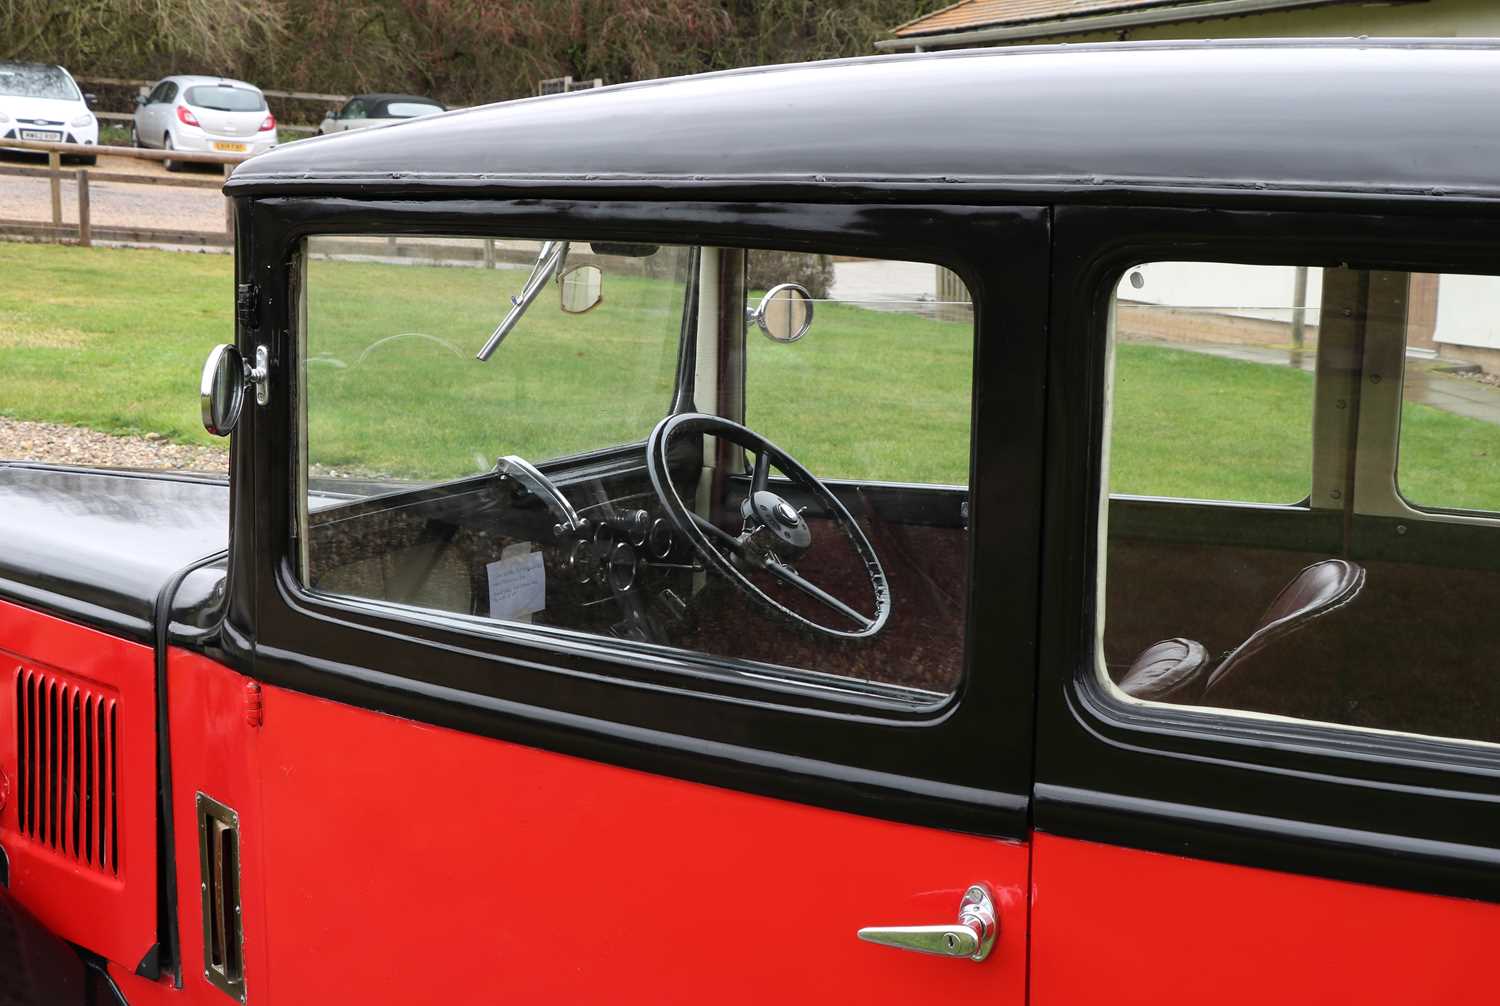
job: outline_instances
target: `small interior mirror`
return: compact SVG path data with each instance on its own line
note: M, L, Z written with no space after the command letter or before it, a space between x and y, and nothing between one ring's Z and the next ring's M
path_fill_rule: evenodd
M578 314L587 312L600 303L602 299L602 273L600 269L591 265L573 267L560 276L560 306L565 313Z
M246 376L243 358L234 345L220 344L210 352L203 369L200 384L201 419L205 428L213 436L228 436L237 425L244 403Z
M809 292L799 284L786 283L778 285L770 289L749 316L766 336L774 341L786 343L795 342L804 336L809 329L813 318L813 300Z

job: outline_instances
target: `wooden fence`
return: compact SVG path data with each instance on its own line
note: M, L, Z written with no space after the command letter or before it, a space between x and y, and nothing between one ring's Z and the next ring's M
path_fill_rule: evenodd
M198 179L65 167L60 163L63 155L108 155L160 161L170 160L191 163L236 164L250 156L242 155L155 150L125 147L5 140L4 147L38 150L48 154L47 167L0 164L0 176L45 177L50 181L51 223L0 218L0 236L92 245L93 240L209 247L233 245L233 220L231 202L225 198L225 231L176 231L168 229L129 227L95 227L91 218L90 182L160 185L193 188L222 188L222 179ZM77 188L77 223L64 224L62 209L62 185L70 180Z

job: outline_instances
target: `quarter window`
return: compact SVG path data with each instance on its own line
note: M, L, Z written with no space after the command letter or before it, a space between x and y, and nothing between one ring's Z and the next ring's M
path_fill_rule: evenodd
M305 244L301 277L302 581L320 595L372 602L475 631L525 631L560 640L598 638L721 673L809 679L920 706L954 690L963 668L968 566L967 485L973 322L968 293L956 276L932 265L632 243L420 237L319 238Z

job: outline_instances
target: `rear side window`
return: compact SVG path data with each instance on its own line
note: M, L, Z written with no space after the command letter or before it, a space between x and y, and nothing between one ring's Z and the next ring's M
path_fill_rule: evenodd
M408 118L434 114L444 111L441 106L426 103L393 101L386 104L384 111L385 117L394 118Z
M1493 671L1500 648L1500 426L1500 342L1492 318L1500 293L1500 277L1208 263L1152 263L1125 272L1113 297L1104 516L1101 523L1100 670L1129 699L1500 744L1500 676Z
M1321 270L1195 262L1159 262L1132 268L1119 284L1114 306L1114 381L1110 478L1111 492L1133 495L1288 504L1306 499L1311 487L1313 369L1321 290Z
M260 111L266 108L265 100L259 92L248 89L218 85L199 85L187 89L186 94L187 103L195 107L223 111L237 112Z
M1405 363L1397 483L1403 495L1414 507L1463 510L1500 515L1500 277L1451 274L1412 274L1410 282L1408 345Z

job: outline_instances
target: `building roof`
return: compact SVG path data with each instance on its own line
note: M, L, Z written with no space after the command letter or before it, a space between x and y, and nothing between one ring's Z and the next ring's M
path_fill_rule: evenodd
M903 37L933 33L965 30L996 25L1058 19L1088 14L1182 3L1184 0L961 0L947 7L904 23L893 30L894 35Z
M1267 192L1317 195L1357 192L1500 199L1500 131L1482 127L1500 106L1500 43L1468 40L1279 40L1012 47L888 56L724 72L531 98L422 118L398 125L293 142L239 164L225 188L230 193L367 195L455 190L510 196L614 192L649 198L794 198L845 201L891 197L892 189L923 190L925 198L1058 202L1168 189L1238 193L1263 201Z
M942 38L944 44L963 45L966 33L1020 33L1020 37L1042 38L1052 35L1176 21L1202 20L1259 13L1276 10L1360 2L1356 0L962 0L896 27L892 32L894 39L876 45L880 48L899 48L903 39L919 45L926 39Z

